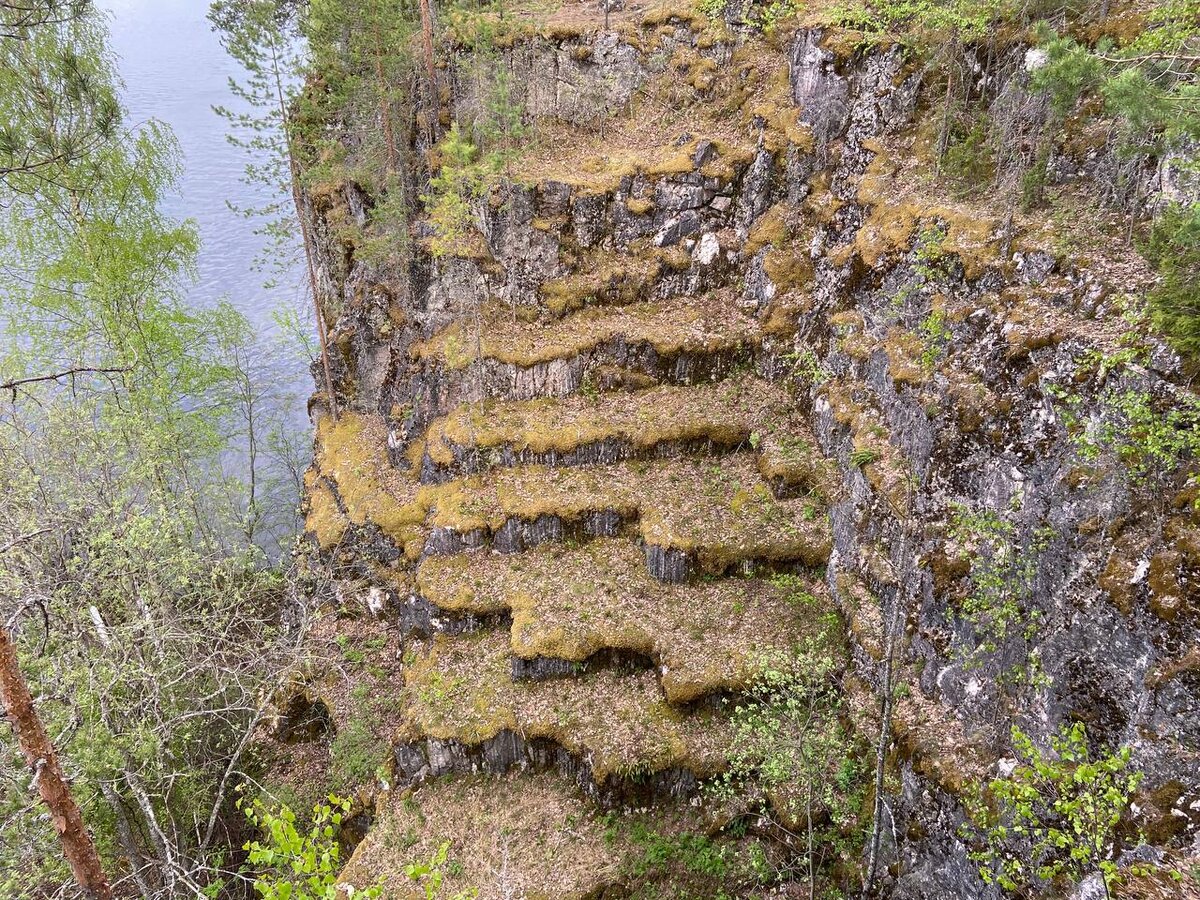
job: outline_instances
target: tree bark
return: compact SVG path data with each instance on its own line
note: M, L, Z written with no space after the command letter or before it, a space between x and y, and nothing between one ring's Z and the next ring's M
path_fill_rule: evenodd
M54 748L34 707L33 700L18 664L16 648L6 628L0 626L0 699L10 721L19 746L34 775L40 796L50 812L50 820L59 836L65 856L75 878L90 900L112 900L112 890L93 842L63 774Z
M385 146L385 184L390 174L397 169L397 152L389 101L387 80L383 62L384 49L378 21L375 21L373 27L374 57L375 71L379 93L381 123Z
M289 122L287 105L276 47L271 46L271 68L279 110L280 124L285 142L292 197L301 231L309 283L316 320L323 371L331 413L335 421L339 416L335 387L331 375L325 317L319 294L314 259L313 242L304 208L300 182L300 170Z
M420 14L421 18L424 54L430 93L430 112L432 116L431 126L433 131L436 135L436 114L439 104L434 58L432 14L430 0L420 0Z

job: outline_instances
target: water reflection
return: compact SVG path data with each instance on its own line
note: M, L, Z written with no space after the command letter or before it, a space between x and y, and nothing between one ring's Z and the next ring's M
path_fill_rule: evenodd
M295 442L291 464L303 466L309 426L303 403L313 386L304 360L294 343L276 325L272 313L285 306L295 310L301 322L311 322L298 259L284 274L255 272L254 265L265 243L254 231L260 224L228 208L230 199L244 207L262 206L272 198L266 187L242 183L246 153L226 140L226 121L213 112L213 105L238 106L228 87L228 79L243 74L222 48L206 19L208 0L97 0L97 5L108 13L112 46L125 87L124 100L133 124L155 117L172 127L184 155L178 195L163 198L164 210L175 217L195 219L201 235L197 281L187 290L188 303L205 306L226 298L249 319L256 336L252 374L271 414L284 423L285 436ZM274 458L260 477L278 483L276 493L266 501L282 508L271 510L272 518L288 518L296 500L286 466ZM246 481L247 455L235 452L225 464L231 473ZM262 285L268 273L278 282L270 290Z
M303 315L307 305L298 266L292 267L271 291L263 288L264 275L253 270L254 259L263 246L263 239L254 233L258 224L229 209L227 202L233 199L243 206L260 206L272 197L263 187L244 185L240 180L246 160L243 151L226 141L226 123L211 110L214 105L233 105L227 78L239 75L237 66L224 52L205 18L208 5L204 0L99 0L98 5L109 12L112 44L125 85L125 100L133 123L153 117L170 124L182 148L184 168L178 195L165 198L164 209L175 217L196 219L202 240L198 263L199 277L188 293L189 302L208 305L225 296L248 317L273 359L272 375L278 386L287 388L303 399L311 386L303 361L278 351L279 334L271 310L287 303ZM303 402L299 403L300 424L304 422Z

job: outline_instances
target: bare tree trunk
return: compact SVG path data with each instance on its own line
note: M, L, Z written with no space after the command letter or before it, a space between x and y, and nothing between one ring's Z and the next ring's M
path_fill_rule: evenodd
M50 820L59 836L65 856L76 880L90 900L109 900L114 895L93 842L63 774L54 748L35 710L32 697L19 667L16 648L5 627L0 626L0 697L20 748L34 774L39 793L50 814Z
M425 62L429 84L430 98L431 130L436 134L436 117L435 112L439 104L437 82L435 68L433 42L433 26L430 0L420 0L420 11Z
M135 840L131 826L122 801L113 786L106 782L101 782L100 786L102 794L113 813L118 841L129 862L131 873L141 895L146 900L151 900L154 893L145 877L146 864L140 848Z
M385 146L385 184L389 175L397 168L397 153L386 79L383 63L383 47L378 20L374 22L373 32L375 72L378 84L381 119L381 124Z
M815 900L815 866L814 825L813 821L814 813L813 778L810 770L807 780L807 830L808 880L809 878L808 893L809 900Z
M300 227L319 340L326 391L334 419L338 418L339 413L335 390L330 368L325 318L319 296L313 254L313 243L304 209L300 185L300 172L288 119L288 113L283 86L283 80L275 48L271 46L272 58L272 74L274 79L280 118L287 153L291 192Z
M876 749L872 828L869 842L867 868L863 896L868 898L874 890L884 807L884 785L887 750L891 735L891 719L893 699L893 679L895 651L899 632L905 621L902 610L906 600L904 585L895 587L891 609L885 624L883 668L881 690L882 696L879 731ZM902 534L899 558L904 559L907 543L907 534Z
M948 61L946 67L947 83L943 106L943 115L938 138L934 170L935 177L940 175L941 166L948 149L950 137L950 112L953 93L954 74L953 69L957 47L957 33L950 44Z

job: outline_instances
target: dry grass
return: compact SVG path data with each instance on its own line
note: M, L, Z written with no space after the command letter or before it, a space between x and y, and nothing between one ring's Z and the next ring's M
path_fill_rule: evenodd
M423 597L446 609L478 613L512 611L511 651L521 658L547 657L580 661L603 649L632 651L651 657L660 666L662 687L669 703L684 703L721 690L741 690L748 685L763 654L787 650L802 639L819 635L831 628L831 605L822 584L799 579L722 579L691 584L664 584L647 574L640 548L628 540L605 538L578 548L545 545L519 556L486 555L426 558L417 577Z
M425 896L403 873L405 863L430 859L443 841L449 843L442 897L470 888L478 888L480 900L580 900L601 897L661 897L762 896L750 862L752 848L773 861L780 858L774 843L764 838L719 836L714 839L727 861L725 878L693 871L684 860L648 856L652 844L660 851L676 838L710 833L712 825L708 811L686 803L658 805L651 810L624 810L603 814L581 798L575 785L560 776L517 774L498 778L474 777L431 781L414 790L386 798L379 806L377 824L355 852L341 878L359 889L381 878L386 898L419 900ZM770 888L771 897L795 896Z
M688 173L694 170L693 158L700 139L714 141L718 154L703 171L726 182L753 157L755 142L737 121L715 116L712 103L680 104L677 98L646 94L630 113L615 116L591 134L581 134L577 127L550 121L539 122L536 142L528 153L523 154L514 171L514 177L527 184L555 181L571 185L576 191L587 195L616 192L623 178L644 175L652 179ZM674 73L667 73L660 81L667 86L676 84Z
M441 896L450 896L469 887L479 888L481 900L517 897L580 898L596 896L596 892L619 879L619 849L606 841L603 819L570 782L554 775L438 780L389 799L378 811L378 821L340 875L342 880L362 888L382 878L386 898L419 900L426 895L403 873L405 863L429 860L444 840L449 842L448 860L458 865L449 868Z
M707 353L756 344L759 324L739 308L734 298L726 293L697 298L679 298L656 302L641 302L619 307L588 307L562 320L550 322L523 322L515 320L510 307L492 303L484 309L480 330L480 349L484 358L524 367L559 359L569 359L619 337L631 344L647 344L662 356L673 357L681 353ZM449 369L464 369L475 360L475 339L472 324L459 320L412 349L413 356L420 361L436 360Z
M454 739L469 745L480 743L507 729L529 738L546 738L589 760L597 783L611 777L633 777L678 767L705 778L722 770L730 737L727 719L717 712L705 711L687 714L669 705L654 672L642 672L628 676L605 670L573 679L518 684L512 680L509 638L503 632L485 632L454 637L440 636L428 652L420 654L406 670L407 733L414 738Z

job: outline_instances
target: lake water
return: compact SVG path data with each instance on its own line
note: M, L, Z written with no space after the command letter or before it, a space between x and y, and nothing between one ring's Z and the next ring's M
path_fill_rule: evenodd
M273 313L285 306L295 311L299 321L311 334L313 322L299 259L282 274L255 271L255 263L266 241L254 231L259 224L228 208L231 200L243 207L260 207L272 197L266 186L245 184L241 179L247 160L244 150L227 142L227 122L213 111L213 105L237 107L228 85L229 76L241 77L240 67L226 54L206 19L208 0L97 0L97 6L108 13L112 46L125 87L124 100L132 124L155 118L171 126L183 152L183 171L177 195L163 198L164 210L179 219L190 218L198 224L201 241L196 282L188 287L187 302L202 307L226 298L249 319L255 334L251 376L260 394L260 410L281 426L287 443L276 440L268 453L260 443L259 502L264 514L262 545L286 540L296 525L297 475L306 465L312 439L304 404L313 386L304 352L276 324ZM245 481L249 470L247 449L235 446L222 463L227 473ZM268 274L278 282L271 290L263 286Z
M225 297L252 322L259 342L257 358L262 364L261 377L278 403L289 403L288 420L296 429L308 427L303 403L313 386L303 358L278 330L271 312L285 305L295 309L304 323L312 322L300 266L293 266L270 291L262 286L267 274L253 270L255 260L265 243L255 232L256 224L228 208L230 199L243 206L260 206L271 197L264 187L241 182L246 160L244 151L226 141L226 121L213 112L213 105L234 106L227 79L241 75L238 65L227 56L206 19L207 0L98 0L97 5L108 12L112 44L125 85L124 99L133 124L153 117L171 126L183 151L183 171L178 195L165 198L164 207L172 215L197 221L202 242L198 260L198 279L188 292L189 302L205 306Z

